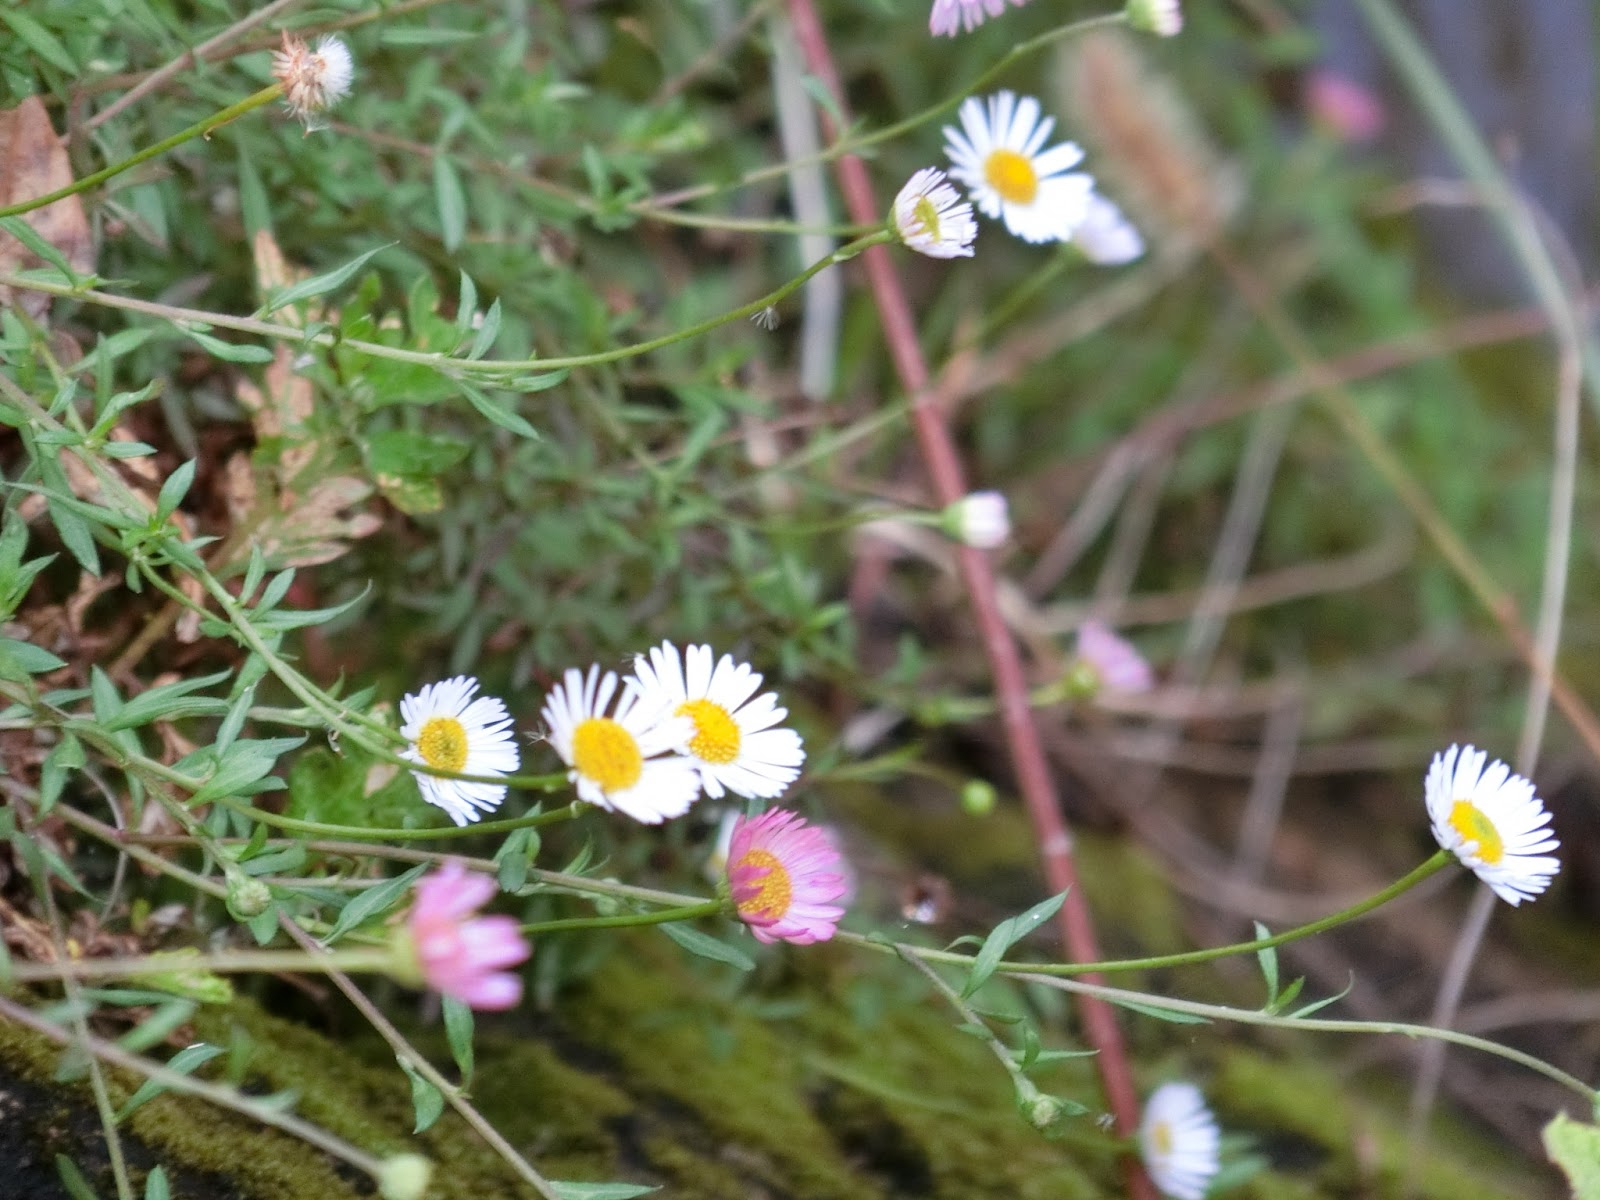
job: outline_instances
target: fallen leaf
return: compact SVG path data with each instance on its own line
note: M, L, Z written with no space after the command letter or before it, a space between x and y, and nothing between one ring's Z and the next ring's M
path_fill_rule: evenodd
M0 207L6 207L60 190L74 182L66 150L50 123L43 101L32 95L13 108L0 111ZM24 214L24 220L47 242L59 250L76 272L88 274L93 270L95 258L90 230L80 196L74 195ZM45 265L40 258L8 234L0 233L0 272L11 273ZM51 297L41 292L24 292L14 301L10 289L0 286L0 305L16 303L35 320L42 319L50 307Z

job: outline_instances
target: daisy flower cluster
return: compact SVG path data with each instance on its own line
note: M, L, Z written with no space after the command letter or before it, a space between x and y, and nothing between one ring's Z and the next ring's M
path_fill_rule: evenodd
M752 667L702 644L680 648L665 642L636 657L631 674L570 667L549 693L541 710L547 741L564 763L579 800L651 825L684 815L702 794L717 800L731 795L755 802L775 800L798 778L805 757L801 737L783 724L788 714ZM728 892L740 918L764 941L816 942L832 936L850 889L848 873L832 834L791 813L775 810L733 820L724 868ZM495 780L516 772L520 763L506 706L497 698L477 695L478 681L463 676L428 685L401 702L406 759L430 770L414 772L423 798L463 826L498 808L508 788Z

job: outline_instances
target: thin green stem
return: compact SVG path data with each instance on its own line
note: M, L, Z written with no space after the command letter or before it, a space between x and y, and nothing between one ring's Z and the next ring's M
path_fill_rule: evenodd
M521 926L523 932L530 934L543 934L573 930L631 927L681 922L717 915L727 910L727 902L717 899L694 904L647 913L624 914L602 917L574 918L528 923Z
M205 136L213 130L271 102L282 94L282 84L275 83L211 115L182 131L136 152L127 159L86 176L60 189L0 209L0 217L17 215L38 209L89 189L197 137Z
M1323 932L1369 913L1425 880L1456 860L1451 852L1441 849L1417 868L1372 896L1338 912L1272 936L1218 947L1167 955L1092 963L1061 963L1035 969L1035 973L1064 976L1107 973L1163 968L1211 961L1226 957L1259 952ZM1002 966L1008 970L1028 969L1017 963L1007 962Z
M1157 1008L1175 1013L1240 1024L1315 1032L1401 1035L1408 1038L1441 1041L1478 1050L1525 1067L1572 1090L1592 1107L1600 1103L1600 1093L1579 1079L1527 1053L1470 1034L1419 1024L1377 1021L1348 1021L1283 1015L1163 997L1153 997L1149 994L1037 973L1022 972L1013 976L1021 982L1034 983L1104 1000L1139 1011Z
M537 827L575 818L587 805L576 801L559 809L517 817L466 825L422 829L410 828L377 828L346 826L292 818L258 809L236 798L223 797L218 802L254 822L289 832L355 841L436 841L510 832L520 829Z
M212 955L159 954L128 958L80 958L48 963L14 963L10 973L12 979L26 983L69 980L78 981L143 978L188 974L198 971L225 974L293 972L325 974L333 970L357 972L387 972L396 962L391 949L333 949L326 954L310 955L298 950L245 950Z

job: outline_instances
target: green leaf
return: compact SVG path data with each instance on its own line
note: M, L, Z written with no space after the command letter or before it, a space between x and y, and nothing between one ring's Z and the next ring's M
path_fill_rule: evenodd
M97 548L87 523L67 506L52 497L47 502L49 514L63 542L86 573L98 577L100 572Z
M1278 1005L1279 975L1276 947L1267 947L1257 951L1257 956L1267 988L1267 997L1264 1009L1269 1012L1274 1011ZM1261 921L1254 921L1256 940L1264 940L1271 936L1268 929Z
M107 729L113 731L132 728L158 720L175 720L185 716L206 715L219 715L227 711L227 701L212 697L189 697L189 693L220 683L231 675L231 671L225 670L214 674L181 680L151 688L121 705L118 711L100 717Z
M25 247L65 275L69 281L77 282L78 277L68 261L58 248L43 237L21 215L0 218L0 228L21 242Z
M163 1166L156 1165L147 1176L144 1200L171 1200L170 1189Z
M47 814L59 799L68 776L86 764L85 753L78 739L68 731L46 758L41 766L39 815Z
M497 866L497 878L501 890L508 893L518 893L526 882L530 868L541 847L541 839L537 829L528 827L513 831L503 842L494 859Z
M67 665L64 660L34 644L9 638L0 638L0 675L21 681L28 675L45 673L59 669Z
M197 460L191 459L180 465L162 484L158 497L156 516L158 522L165 522L178 507L192 486L197 466Z
M413 1133L420 1134L432 1126L442 1114L445 1103L445 1097L434 1084L422 1076L404 1056L397 1056L397 1061L410 1080L416 1121Z
M538 433L529 423L502 403L475 387L459 380L457 386L477 411L492 423L524 437L538 438Z
M282 781L265 779L281 754L302 744L305 738L299 737L282 739L239 739L221 756L209 755L206 750L199 753L216 759L214 768L204 784L190 799L190 805L203 804L221 797L250 795L283 786ZM188 763L196 756L189 756L183 762Z
M630 1200L657 1191L660 1187L621 1183L587 1183L550 1180L548 1186L560 1200Z
M1550 1160L1561 1168L1571 1186L1575 1200L1600 1200L1600 1128L1573 1120L1564 1113L1560 1113L1543 1129L1542 1140Z
M191 1045L177 1052L166 1064L168 1070L185 1075L191 1074L201 1066L224 1053L221 1047L202 1042ZM115 1114L114 1121L120 1124L135 1110L169 1089L169 1085L153 1080L146 1080Z
M74 78L79 74L79 68L60 41L47 29L33 18L14 9L0 10L0 17L32 52Z
M467 219L466 210L466 199L459 176L446 154L441 151L434 154L433 171L435 198L441 224L442 238L446 251L453 252L459 247L465 236Z
M1132 1011L1160 1020L1176 1024L1209 1024L1211 1020L1207 1018L1173 1010L1153 1003L1135 1002L1127 1000L1117 1000L1113 1002Z
M493 346L499 335L503 317L500 300L497 298L489 307L477 331L467 357L472 360L478 360L485 356Z
M681 923L665 923L656 927L690 953L732 966L741 971L754 970L755 962L741 950L703 932Z
M90 1186L75 1163L64 1154L56 1153L55 1162L59 1176L65 1189L74 1200L99 1200L98 1196Z
M475 1062L473 1041L474 1035L474 1018L470 1006L452 996L443 996L442 1009L447 1038L454 1059L461 1073L462 1088L470 1088Z
M308 298L328 293L341 286L352 277L373 257L395 243L386 243L365 252L349 262L331 271L306 279L276 293L257 311L256 316L264 317L286 306Z
M428 869L428 864L420 864L406 872L358 894L343 908L333 926L322 940L325 945L331 945L340 937L370 920L389 912L411 888L418 877Z
M1011 947L1057 913L1066 899L1066 891L1037 904L1025 912L1001 922L988 936L976 955L966 983L962 991L963 997L972 995L990 978Z
M388 475L402 476L435 475L447 470L462 461L470 451L470 444L463 440L407 430L388 430L372 435L366 446L369 465L375 476Z
M385 28L378 37L381 45L409 47L416 46L432 48L474 40L481 36L478 31L415 26L410 27Z
M253 344L230 343L193 328L183 327L182 332L216 357L224 361L243 364L258 364L271 362L275 356L273 350L267 347Z

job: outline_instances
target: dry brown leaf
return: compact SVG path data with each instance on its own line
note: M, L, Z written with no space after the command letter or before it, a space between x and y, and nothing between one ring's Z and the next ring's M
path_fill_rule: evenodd
M66 150L50 123L42 99L32 95L13 108L0 111L0 208L58 191L74 182ZM96 261L89 226L80 197L75 194L24 215L24 220L46 241L59 250L76 272L90 273ZM0 271L9 273L43 266L43 262L13 237L0 232ZM49 309L51 298L40 292L24 292L15 301L32 319L41 319ZM14 302L9 288L0 287L0 306Z

